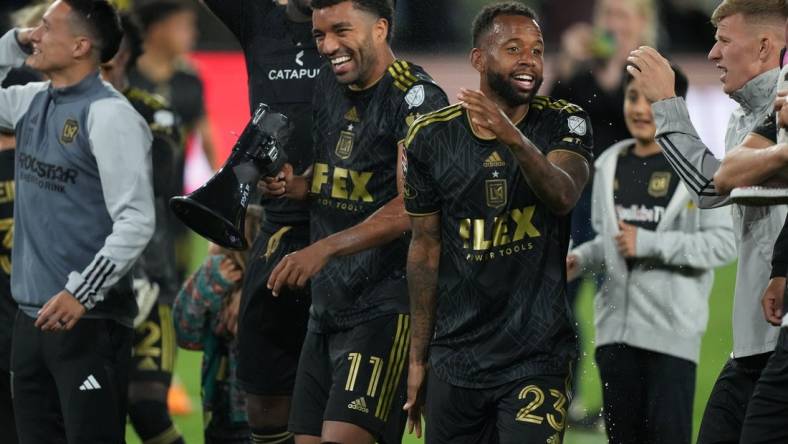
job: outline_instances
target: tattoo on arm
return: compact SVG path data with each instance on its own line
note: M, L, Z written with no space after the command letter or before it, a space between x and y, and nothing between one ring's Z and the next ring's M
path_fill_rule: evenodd
M412 218L412 239L409 251L407 265L407 275L410 299L411 321L411 341L410 360L419 363L426 363L428 358L428 352L434 329L438 275L438 269L441 251L440 214Z

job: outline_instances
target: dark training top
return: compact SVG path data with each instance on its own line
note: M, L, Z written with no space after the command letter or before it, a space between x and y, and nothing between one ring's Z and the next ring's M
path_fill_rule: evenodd
M287 18L284 6L277 6L273 0L205 0L206 4L237 38L243 50L247 68L250 111L254 110L260 102L266 103L274 110L286 115L292 123L290 137L285 146L288 160L293 166L296 174L301 174L312 162L312 139L311 135L312 117L311 100L316 79L323 60L320 59L312 33L312 22L296 23ZM308 203L287 199L264 199L266 221L284 225L305 224L309 217Z
M393 63L383 77L374 86L362 91L355 91L337 81L329 66L325 66L319 75L314 105L314 122L315 158L310 192L314 198L310 215L311 238L314 242L360 223L397 196L398 143L404 139L409 125L420 115L436 110L448 104L446 95L420 67L398 60ZM392 242L348 256L332 258L312 280L312 306L310 312L309 330L323 333L346 329L385 315L408 312L408 297L405 276L405 265L409 237L404 233Z
M615 175L614 186L614 200L617 218L627 223L647 230L654 231L664 215L670 201L679 182L679 178L675 175L666 158L661 152L647 157L639 157L633 153L634 146L623 151L618 159Z
M430 362L438 377L453 385L469 388L488 388L534 375L565 374L577 353L572 314L566 298L565 262L569 239L569 216L554 215L529 187L514 156L507 147L496 140L480 138L470 126L468 114L457 104L423 117L412 126L406 141L407 157L405 201L407 211L414 216L440 214L442 247L440 262L434 337L430 349ZM537 95L524 119L515 125L544 154L559 151L571 152L592 163L592 130L587 114L577 106Z

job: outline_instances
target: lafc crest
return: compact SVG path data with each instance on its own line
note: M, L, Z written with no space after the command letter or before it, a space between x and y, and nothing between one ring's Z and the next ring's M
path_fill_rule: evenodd
M650 196L657 198L666 196L668 192L671 178L672 177L671 172L654 172L651 176L649 183L648 192Z
M352 153L354 142L354 133L350 131L342 130L340 134L335 150L335 154L341 159L348 159Z
M485 181L485 192L487 205L492 208L498 208L507 204L507 182L503 179L489 179Z
M71 119L67 119L64 125L61 135L60 139L61 143L66 144L72 143L75 139L77 135L79 130L79 126L76 120Z

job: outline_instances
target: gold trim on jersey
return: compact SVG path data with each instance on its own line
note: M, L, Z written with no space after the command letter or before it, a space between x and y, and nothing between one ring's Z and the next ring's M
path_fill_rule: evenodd
M549 97L545 96L535 96L532 100L530 106L536 109L542 110L542 109L546 108L565 111L570 114L574 114L582 111L582 108L563 99L553 100Z
M262 257L267 261L277 250L281 242L281 238L289 231L292 229L292 226L284 226L274 233L269 239L267 245L266 251Z
M424 217L433 215L438 214L442 211L439 210L433 211L434 212L424 213L419 213L411 212L406 210L406 214L410 216L417 217Z
M405 147L408 147L419 130L433 123L440 122L446 122L462 115L463 109L460 104L455 104L443 108L431 113L426 114L416 119L411 127L410 127L404 143Z
M397 328L389 355L386 371L380 397L378 400L375 415L379 419L386 421L391 410L391 406L402 376L402 372L407 358L410 340L410 316L405 314L399 314L397 318Z
M395 86L403 92L407 92L413 85L420 80L412 74L410 70L410 65L405 60L395 60L388 68L389 74L393 77Z

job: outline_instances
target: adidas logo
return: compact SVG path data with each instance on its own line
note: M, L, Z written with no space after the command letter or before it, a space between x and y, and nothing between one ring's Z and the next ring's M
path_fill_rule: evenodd
M345 114L344 119L348 121L357 123L360 122L360 121L356 107L353 107Z
M101 389L101 386L91 373L85 380L79 388L80 391L92 390L96 390Z
M494 151L483 163L483 167L491 168L502 167L506 165L506 164L498 152Z
M366 401L364 397L361 397L357 399L348 404L348 408L350 409L359 411L363 413L369 413L369 410L366 404Z

